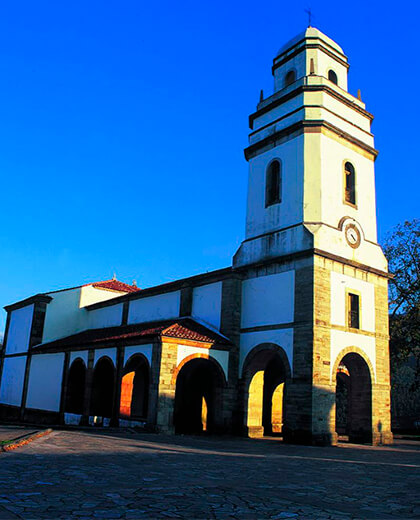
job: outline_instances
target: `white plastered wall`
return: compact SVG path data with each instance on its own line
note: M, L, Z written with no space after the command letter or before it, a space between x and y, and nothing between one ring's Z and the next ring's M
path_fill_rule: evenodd
M360 329L366 331L375 332L375 294L374 285L365 281L361 280L339 273L331 272L330 276L331 296L331 324L347 327L346 312L346 293L353 291L360 296Z
M240 337L240 349L239 370L239 374L242 375L243 365L246 358L252 349L263 343L272 343L282 348L286 354L293 374L293 328L288 328L286 329L276 329L254 332L243 333Z
M150 367L152 364L152 357L153 347L152 343L147 345L136 345L130 346L125 348L124 357L124 366L130 358L132 356L136 354L141 354L145 356L148 361Z
M267 152L258 155L249 161L248 195L247 208L246 238L257 236L281 228L297 224L303 220L303 164L304 136L300 135ZM282 202L265 208L266 173L269 163L276 158L281 161Z
M106 349L101 349L95 350L94 355L94 365L103 357L109 357L116 366L116 355L117 351L116 348L104 348Z
M129 306L128 319L128 324L146 322L179 317L180 299L180 290L168 293L152 296L131 301Z
M336 227L343 216L349 216L357 220L362 227L366 239L376 242L377 238L374 162L359 153L328 137L318 134L320 141L319 145L322 159L321 196L318 200L318 205L321 201L322 222ZM344 164L347 160L354 166L356 178L356 197L357 209L344 202ZM314 138L314 134L308 134L306 141L309 145L310 140ZM308 200L308 212L310 205L316 203L314 200ZM309 190L306 194L308 199L312 198ZM308 175L310 175L310 166L308 161ZM306 216L304 220L312 220Z
M193 291L192 316L210 324L220 330L221 310L222 288L222 282L216 282L216 283L195 287Z
M9 327L6 346L6 355L25 352L28 350L34 309L34 305L31 305L11 311Z
M15 406L20 406L21 404L27 357L25 356L19 356L17 357L5 358L3 367L0 391L0 403Z
M75 359L79 358L83 360L87 368L88 362L88 351L86 350L83 351L75 351L70 353L70 357L69 366L71 366L71 365Z
M242 286L242 298L241 327L246 328L269 325L275 325L294 322L294 270L286 272L254 278L243 281Z
M120 291L114 291L103 289L96 288L91 285L81 286L80 300L79 304L80 308L97 303L115 298L122 295L127 293Z
M64 357L64 353L57 353L53 354L34 355L31 359L26 407L29 408L52 411L59 411L61 394L61 387L63 371Z
M74 288L76 289L67 290L55 293L51 293L52 300L47 306L44 327L43 338L43 342L47 342L76 333L87 327L87 310L79 308L81 288Z
M185 345L178 345L177 350L177 366L186 358L191 355L199 353L205 353L218 362L221 367L222 368L227 381L228 379L228 374L229 352L220 350L212 349L207 349L198 347L194 347Z
M121 302L120 304L112 305L88 311L88 318L89 328L92 329L109 327L120 326L122 321L123 305Z

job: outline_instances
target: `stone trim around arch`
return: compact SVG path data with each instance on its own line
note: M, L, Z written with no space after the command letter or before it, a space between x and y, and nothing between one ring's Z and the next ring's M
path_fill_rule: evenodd
M227 386L227 382L225 374L223 369L217 360L209 355L208 353L195 353L188 356L181 361L174 369L172 374L171 383L172 385L176 385L177 378L180 372L185 365L189 362L195 359L206 359L212 362L220 374L225 388Z
M242 364L241 377L243 379L248 375L246 371L251 364L253 359L258 356L261 352L265 351L269 351L278 353L283 363L286 373L286 379L290 379L292 375L290 364L286 351L280 346L274 343L261 343L252 348L247 354Z
M240 382L241 402L241 432L244 436L259 438L264 435L264 411L265 373L268 363L277 356L279 358L284 371L284 385L281 392L281 415L286 418L285 407L283 408L287 401L287 388L290 383L292 376L289 360L286 351L280 346L274 343L268 342L256 345L250 350L244 360ZM284 425L284 418L281 421Z
M372 384L376 384L376 372L368 355L359 347L354 346L350 346L343 349L337 354L336 359L332 367L332 371L330 377L331 384L335 385L336 381L337 371L340 363L344 357L348 354L358 354L366 363L368 367L372 383Z
M137 352L132 354L127 358L127 359L123 366L123 372L125 371L130 362L136 358L140 359L145 363L148 368L148 369L150 373L151 367L150 363L147 357L141 352Z

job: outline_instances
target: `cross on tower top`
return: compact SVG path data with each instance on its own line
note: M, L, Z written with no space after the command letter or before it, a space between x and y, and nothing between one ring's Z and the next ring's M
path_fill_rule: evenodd
M312 13L312 9L310 8L306 9L305 8L305 13L309 14L308 15L308 27L311 27L313 14Z

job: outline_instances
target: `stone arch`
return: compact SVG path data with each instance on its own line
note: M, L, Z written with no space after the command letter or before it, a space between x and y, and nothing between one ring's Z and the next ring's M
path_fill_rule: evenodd
M286 408L287 387L291 377L291 370L287 355L283 348L273 343L263 343L253 348L246 357L243 365L242 376L243 404L244 430L250 437L259 437L263 435L274 435L282 432Z
M84 361L81 357L77 357L72 363L69 369L67 384L65 404L65 412L79 415L83 414L84 400L86 377L86 365Z
M139 419L143 419L147 417L148 406L149 402L150 368L149 362L144 354L140 353L134 353L125 363L121 380L121 390L119 411L121 416L125 418Z
M347 436L350 442L372 442L372 388L374 372L369 359L361 349L349 347L342 350L337 358L333 368L333 380L336 390L336 400L335 429L337 434Z
M193 353L182 360L177 366L174 370L172 376L172 384L176 384L177 377L183 366L193 359L206 359L213 363L216 369L219 371L222 378L225 386L227 385L226 377L223 369L217 360L207 354L197 353Z
M172 378L175 386L174 421L175 432L184 434L217 433L224 431L225 427L223 410L225 389L227 384L223 369L218 362L207 354L198 354L187 356L175 369Z
M108 356L102 356L97 361L93 370L92 389L90 404L90 415L102 417L111 418L113 410L113 402L115 391L116 370L112 359Z
M331 376L331 380L333 384L337 384L336 383L337 370L342 360L347 354L351 353L358 354L366 363L369 368L370 376L373 384L376 379L375 371L371 361L368 355L361 348L354 346L350 346L340 350L336 357L333 367Z

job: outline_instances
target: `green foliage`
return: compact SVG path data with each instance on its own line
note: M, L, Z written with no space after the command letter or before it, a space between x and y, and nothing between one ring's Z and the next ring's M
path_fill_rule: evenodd
M384 246L384 251L389 263L389 270L394 276L389 285L390 323L391 386L393 427L404 429L413 430L414 421L420 419L420 222L417 218L397 226L395 230L387 239Z
M413 219L397 226L392 234L387 239L384 246L384 251L389 263L389 270L394 276L389 285L390 308L391 312L390 319L390 339L391 356L405 361L409 356L413 356L418 360L420 356L420 220Z

